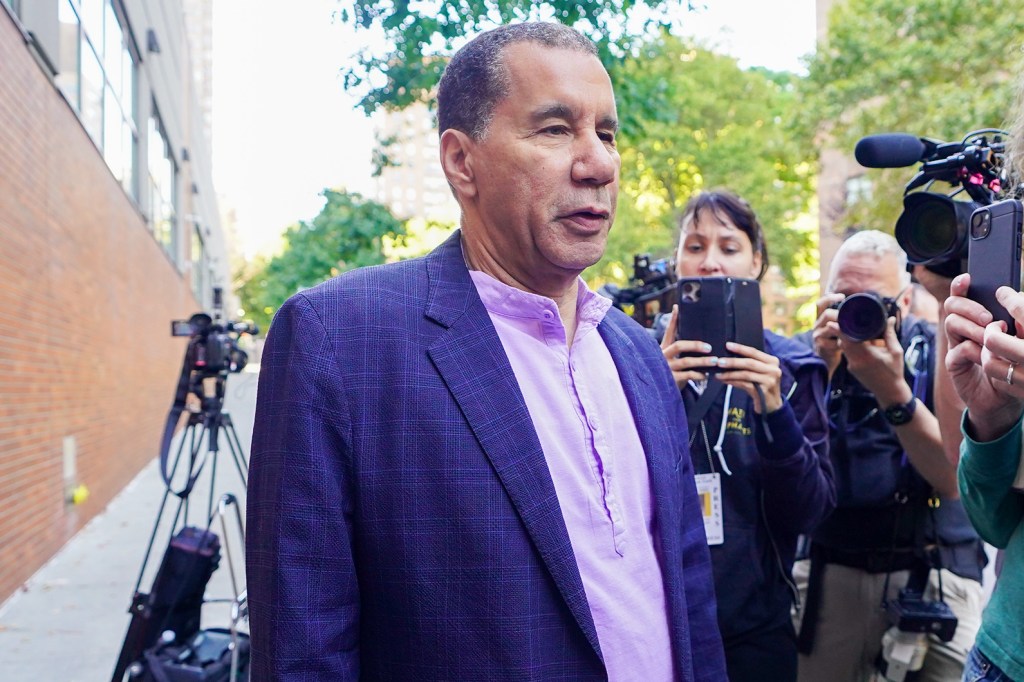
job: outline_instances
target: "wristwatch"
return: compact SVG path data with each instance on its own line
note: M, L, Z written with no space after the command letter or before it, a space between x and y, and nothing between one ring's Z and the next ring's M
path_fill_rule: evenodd
M917 406L917 400L914 396L910 401L904 404L898 404L887 407L882 412L885 419L891 426L900 426L909 423L912 419Z

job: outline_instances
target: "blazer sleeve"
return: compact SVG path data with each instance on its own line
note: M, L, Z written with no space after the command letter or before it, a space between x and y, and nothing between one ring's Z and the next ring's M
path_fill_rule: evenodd
M343 382L335 350L319 317L302 293L288 300L275 317L263 352L251 454L247 504L246 560L251 638L251 679L268 680L357 680L359 676L359 596L352 544L351 425L343 394Z

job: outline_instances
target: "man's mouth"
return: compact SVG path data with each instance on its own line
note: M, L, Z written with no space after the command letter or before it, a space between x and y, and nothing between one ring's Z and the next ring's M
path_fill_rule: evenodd
M609 211L596 207L588 207L563 214L562 219L571 221L588 230L594 230L602 228L607 222L610 214Z

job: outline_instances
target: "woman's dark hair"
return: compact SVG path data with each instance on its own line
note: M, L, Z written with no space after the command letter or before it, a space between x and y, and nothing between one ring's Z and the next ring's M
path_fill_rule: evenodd
M698 193L689 200L679 222L679 239L688 224L699 221L710 212L719 222L727 220L747 235L755 253L761 254L761 267L756 279L761 280L769 266L769 256L763 228L752 208L745 200L727 190L715 189Z

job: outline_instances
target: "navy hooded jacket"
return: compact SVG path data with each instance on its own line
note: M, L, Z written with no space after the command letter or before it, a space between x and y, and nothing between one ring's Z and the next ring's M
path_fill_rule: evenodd
M710 546L721 633L726 645L778 627L790 619L790 609L797 596L791 575L799 535L809 533L836 506L833 473L828 451L829 437L826 403L827 369L823 361L802 343L765 330L765 352L781 359L783 407L763 419L755 413L752 399L740 389L731 390L721 452L731 475L726 474L714 448L720 437L727 390L722 389L699 424L691 424L690 448L695 474L718 472L721 476L724 543ZM689 385L682 392L688 414L692 413L699 396ZM769 442L764 427L766 421L773 442ZM715 380L710 380L707 390L714 390Z

